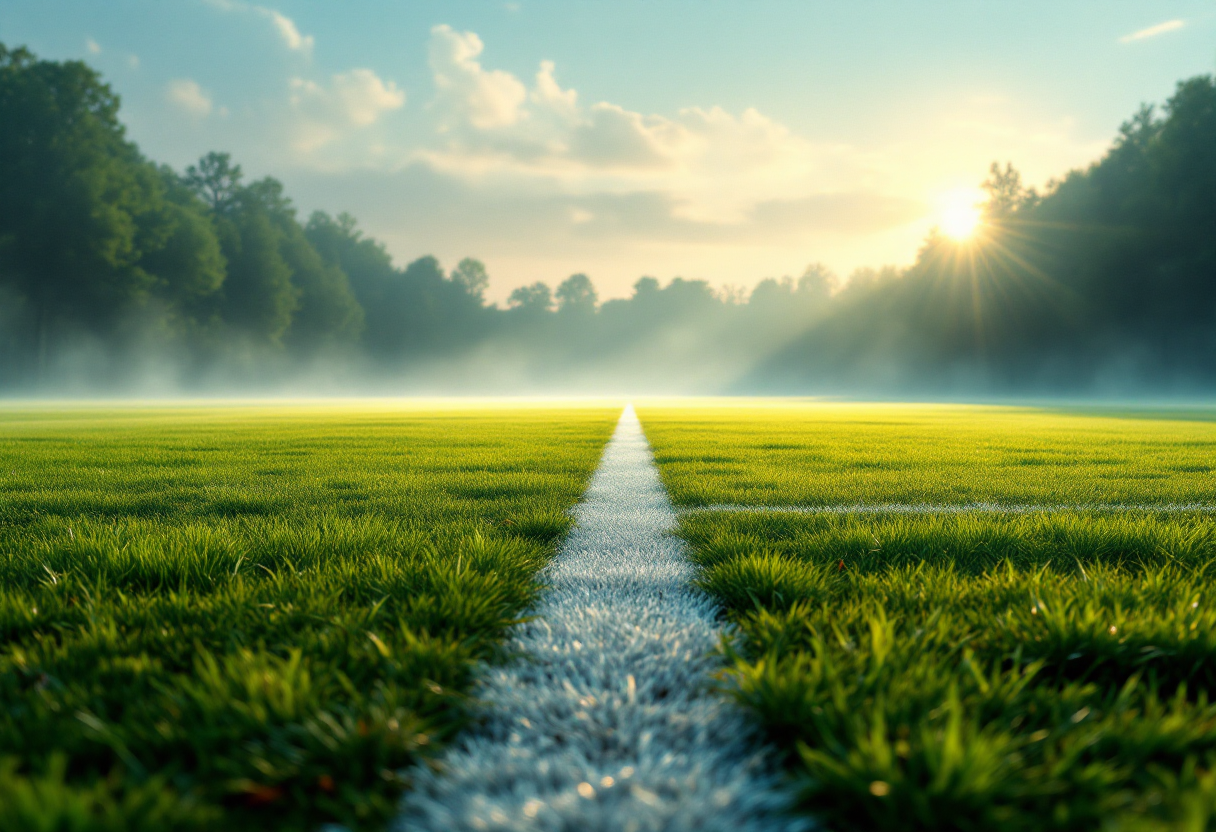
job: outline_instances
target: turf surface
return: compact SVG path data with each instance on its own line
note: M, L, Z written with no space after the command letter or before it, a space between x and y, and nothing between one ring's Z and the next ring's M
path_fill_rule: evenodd
M1216 434L1209 411L1068 411L984 406L831 404L744 401L691 408L653 405L638 408L674 504L688 506L723 504L771 505L952 504L983 503L1068 505L1216 503Z
M733 644L730 686L761 722L789 767L802 811L839 830L1207 829L1216 812L1216 614L1209 587L1216 550L1216 520L1208 513L1050 511L1026 514L814 514L715 512L685 514L680 527L702 569L699 582L723 603L740 636ZM666 482L676 500L688 504L1039 502L1054 505L1102 501L1153 504L1210 500L1212 425L1195 414L1077 414L962 407L786 405L726 408L639 408Z
M404 786L400 771L440 749L469 718L467 692L475 662L494 658L507 629L537 596L536 572L550 557L616 423L617 407L412 407L238 406L31 409L10 405L0 412L0 824L4 830L313 829L330 819L358 828L382 828Z

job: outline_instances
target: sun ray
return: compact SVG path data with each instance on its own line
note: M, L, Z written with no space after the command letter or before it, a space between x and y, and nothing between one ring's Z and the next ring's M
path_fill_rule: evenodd
M942 196L938 220L938 225L941 232L954 241L961 242L968 240L973 236L981 224L982 216L979 206L979 199L977 193L970 189L950 191Z

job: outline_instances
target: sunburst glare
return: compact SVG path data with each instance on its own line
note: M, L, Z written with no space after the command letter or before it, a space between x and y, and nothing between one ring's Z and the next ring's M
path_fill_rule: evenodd
M939 228L948 237L958 242L970 239L980 226L981 220L978 194L972 190L959 190L947 193L942 199L938 222Z

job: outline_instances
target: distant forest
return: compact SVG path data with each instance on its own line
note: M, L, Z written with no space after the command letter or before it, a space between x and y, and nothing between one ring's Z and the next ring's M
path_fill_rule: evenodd
M303 221L276 179L248 180L229 154L212 152L182 172L148 161L124 134L117 96L86 63L41 61L27 50L0 46L0 388L11 393L193 391L286 392L760 392L892 395L1200 393L1216 392L1216 83L1211 75L1183 81L1161 110L1146 106L1127 122L1102 160L1049 184L1042 194L1025 187L1013 166L992 165L981 233L963 244L931 233L911 268L861 269L843 280L816 264L797 278L764 279L749 293L715 291L703 280L640 278L630 299L599 302L592 280L579 273L553 287L541 282L515 289L505 309L485 302L488 279L483 263L468 257L447 270L432 256L397 267L381 243L362 234L354 217L316 212Z

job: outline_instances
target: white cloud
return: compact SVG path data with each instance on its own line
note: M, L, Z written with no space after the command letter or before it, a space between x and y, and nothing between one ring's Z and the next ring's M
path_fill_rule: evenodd
M465 120L475 128L486 129L512 125L520 119L522 106L527 98L527 89L514 75L501 70L484 70L477 58L485 48L480 38L473 32L458 33L446 24L433 27L429 53L430 64L441 104L448 112L448 117L457 121Z
M810 259L823 259L845 274L855 265L907 261L933 222L933 195L947 189L972 187L983 178L992 159L1010 159L1035 183L1093 159L1108 142L1050 106L1009 96L964 94L925 109L900 135L886 134L864 145L813 139L757 109L702 106L655 113L632 109L626 100L597 101L561 84L560 68L545 60L528 75L496 69L477 34L437 25L431 34L427 56L435 83L433 103L399 118L385 118L374 102L392 103L393 85L354 77L293 84L294 118L282 143L299 153L300 169L315 178L313 204L360 204L369 232L385 239L403 261L430 251L452 262L470 251L487 260L502 286L530 282L543 274L559 277L592 267L608 294L625 294L638 274L678 273L718 280L789 271ZM372 128L357 128L359 109L341 99L345 88L365 91Z
M1158 36L1163 34L1181 29L1186 25L1186 21L1179 19L1173 19L1146 28L1121 37L1119 42L1124 44Z
M132 69L138 69L140 65L140 60L138 56L132 53L128 55L126 60L129 68Z
M280 38L289 49L310 57L316 39L311 35L305 35L301 33L293 20L275 9L238 0L206 0L208 5L226 12L240 12L249 13L270 21Z
M542 61L530 90L511 73L484 68L479 60L485 46L476 34L438 25L431 31L430 62L436 84L439 143L415 155L441 171L466 177L493 176L552 183L572 194L651 192L668 195L675 216L694 221L737 222L764 201L802 198L809 194L840 189L867 164L862 155L842 146L814 145L752 108L734 115L718 107L688 108L672 116L641 113L608 101L581 105L577 91L560 87L552 61Z
M405 93L392 81L384 81L370 69L358 68L333 75L328 86L300 78L291 80L291 104L306 117L296 138L297 148L306 152L314 150L339 138L347 127L364 128L376 123L384 113L401 108L407 99Z
M673 152L685 136L679 127L666 119L655 117L646 118L640 113L629 111L617 105L601 102L592 106L583 121L574 128L569 141L570 159L594 168L649 168L670 166L673 162Z
M555 62L546 60L540 62L540 67L535 77L535 86L529 98L535 103L556 113L568 116L573 116L577 108L577 93L574 89L562 90L555 77Z
M315 43L314 37L310 35L302 35L295 24L293 20L275 10L261 7L252 7L259 12L269 16L280 36L290 49L303 52L310 53Z
M189 79L177 79L169 82L166 91L167 100L191 116L198 118L203 118L210 114L213 105L211 99L196 81Z
M306 105L311 102L323 104L331 113L339 115L351 124L357 126L367 126L376 122L382 113L402 107L406 99L405 93L392 81L384 82L371 69L357 68L332 76L330 87L324 87L316 83L297 78L291 82L294 91L293 102L296 106Z
M97 55L102 52L102 48L93 38L87 38L85 43L87 51L93 55Z

